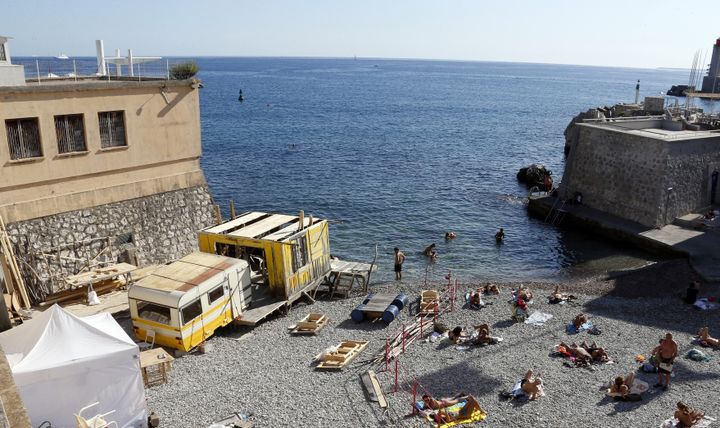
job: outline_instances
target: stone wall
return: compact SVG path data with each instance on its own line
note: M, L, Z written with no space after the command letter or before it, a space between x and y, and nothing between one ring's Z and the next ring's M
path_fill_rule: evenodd
M672 222L674 218L703 209L710 204L710 180L713 171L720 169L720 136L708 136L704 138L669 139L653 138L626 132L606 125L578 125L578 136L570 150L559 191L561 198L572 198L576 191L583 194L583 203L590 207L634 221L650 227L659 227ZM720 199L716 190L716 203ZM623 124L627 129L633 125Z
M667 152L664 142L600 127L580 125L578 138L569 153L560 189L561 198L571 198L577 191L583 195L583 203L593 208L635 221L648 226L660 225L664 203L665 175Z
M197 250L196 231L213 224L213 202L207 186L198 186L156 194L140 198L8 224L8 232L16 247L16 251L26 280L32 289L39 290L34 294L55 291L61 288L60 278L78 272L86 263L87 259L110 262L123 261L137 262L139 266L170 261Z

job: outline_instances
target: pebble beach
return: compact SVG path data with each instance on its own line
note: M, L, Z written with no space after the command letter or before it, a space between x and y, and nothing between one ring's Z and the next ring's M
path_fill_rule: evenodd
M514 323L510 318L510 290L519 283L500 283L501 295L486 298L487 307L477 311L464 305L462 294L482 284L460 282L454 311L442 315L438 321L451 328L457 325L467 328L488 322L492 335L504 338L501 343L480 347L457 346L446 341L415 341L398 360L399 391L395 392L393 362L387 372L384 363L374 364L370 361L382 352L385 340L413 321L421 288L443 290L445 283L390 282L371 286L374 292L408 293L412 302L389 326L381 321L357 323L350 319L350 311L364 299L362 292L345 299L296 304L287 315L270 318L254 328L225 328L209 340L206 353L190 353L175 360L168 383L147 389L148 408L160 417L162 427L205 427L236 412L248 415L256 427L306 426L311 427L349 426L356 427L398 426L419 427L432 425L418 416L408 416L412 410L412 385L439 398L463 392L474 395L488 416L475 426L504 427L559 427L604 426L657 427L674 413L676 401L682 400L714 417L719 417L720 352L690 343L700 327L709 326L711 334L720 335L720 310L701 311L681 302L680 297L694 273L685 260L668 260L634 271L607 274L577 282L561 283L562 291L576 295L579 300L563 305L551 305L546 302L554 283L523 283L536 294L529 312L539 311L554 316L542 326ZM634 356L648 354L666 332L672 332L680 349L670 390L652 389L658 375L638 372L637 377L652 386L639 402L620 402L605 396L601 386L616 376L639 369ZM595 341L606 349L614 363L580 367L566 367L560 358L549 356L553 347L561 341L579 343L584 340ZM369 341L368 347L347 367L340 371L316 371L313 366L314 355L344 340ZM542 373L546 395L536 401L504 400L498 395L510 388L529 369ZM287 328L312 311L330 316L330 323L315 336L290 336ZM375 370L389 405L385 410L367 399L359 376L370 369ZM603 332L599 335L566 334L565 326L581 311ZM684 357L691 348L699 349L713 357L710 362L696 362ZM717 295L718 284L704 284L700 295Z

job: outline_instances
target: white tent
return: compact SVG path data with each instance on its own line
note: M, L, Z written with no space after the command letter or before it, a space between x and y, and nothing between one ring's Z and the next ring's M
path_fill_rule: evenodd
M146 427L147 421L144 387L139 366L139 349L112 317L105 313L81 318L68 313L56 304L49 309L17 327L0 334L0 344L3 348L12 370L14 379L34 427L46 420L51 422L53 428L75 427L74 414L84 407L95 402L101 403L82 415L88 417L116 410L105 420L114 420L122 427Z

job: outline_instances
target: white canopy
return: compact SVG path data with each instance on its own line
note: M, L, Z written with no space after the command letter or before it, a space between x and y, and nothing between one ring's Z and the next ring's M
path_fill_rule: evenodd
M82 408L95 402L101 403L82 415L88 417L116 410L105 419L115 421L122 427L145 427L147 417L144 388L139 365L139 348L114 319L106 313L80 318L56 305L17 327L0 334L0 343L10 364L14 379L34 427L46 420L51 422L53 427L75 427L74 415Z

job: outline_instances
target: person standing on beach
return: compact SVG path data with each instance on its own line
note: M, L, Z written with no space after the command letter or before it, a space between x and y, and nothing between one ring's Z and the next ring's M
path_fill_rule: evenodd
M398 247L394 247L394 268L396 280L402 280L402 264L404 263L405 257L404 253L401 252Z
M655 348L654 352L657 356L658 360L658 383L654 386L658 388L662 387L663 390L667 390L670 383L673 363L678 354L678 344L673 339L672 334L668 332L663 340L661 340L659 346ZM663 386L663 375L665 378L665 383Z

